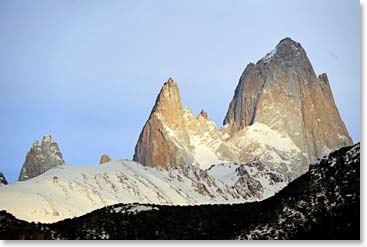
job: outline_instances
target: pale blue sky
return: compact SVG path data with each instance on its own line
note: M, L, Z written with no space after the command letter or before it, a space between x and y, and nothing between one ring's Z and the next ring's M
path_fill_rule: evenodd
M288 36L301 43L308 55L317 74L324 72L328 74L336 103L354 141L360 140L360 17L359 0L318 0L296 1L292 0L184 1L94 1L90 0L36 1L1 0L0 5L0 101L1 123L0 134L3 144L0 150L0 169L10 181L16 180L28 150L35 139L41 139L43 135L50 133L58 142L67 164L82 165L98 164L101 153L107 153L114 159L127 158L131 159L138 136L150 112L160 88L166 79L171 75L178 83L183 104L188 106L197 114L203 107L217 124L221 125L239 78L246 65L251 62L255 62L275 47L282 38Z

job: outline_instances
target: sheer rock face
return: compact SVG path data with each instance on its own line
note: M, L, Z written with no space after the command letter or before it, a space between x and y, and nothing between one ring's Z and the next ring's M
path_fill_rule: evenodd
M196 165L203 169L208 168L211 164L221 163L223 160L215 152L219 152L218 148L222 143L222 139L221 134L214 122L210 120L208 115L203 109L197 117L193 115L187 106L183 111L177 84L170 77L162 88L158 96L155 104L148 120L143 128L136 146L133 160L139 163L153 167L168 165L172 166L183 165ZM232 153L227 156L232 157Z
M111 161L111 159L107 154L103 154L101 157L100 162L99 164L103 164Z
M58 145L52 138L51 135L48 135L43 137L41 144L40 145L37 139L33 144L30 150L26 155L26 159L22 167L18 180L20 181L24 181L37 176L55 167L65 165L63 158Z
M133 160L145 165L148 165L152 167L158 166L169 165L175 166L179 165L192 164L193 160L192 151L190 147L190 141L183 118L182 106L177 85L172 78L169 78L162 88L156 100L155 104L148 120L143 128L136 146Z
M5 185L9 184L8 183L3 173L1 171L0 174L0 186Z
M307 56L301 45L288 38L279 43L275 49L255 64L248 64L240 79L226 116L224 120L225 130L232 136L241 130L255 123L262 123L274 130L284 135L288 135L291 139L301 150L305 155L307 159L305 163L313 162L322 156L340 147L352 144L352 141L336 107L327 76L323 74L317 77Z

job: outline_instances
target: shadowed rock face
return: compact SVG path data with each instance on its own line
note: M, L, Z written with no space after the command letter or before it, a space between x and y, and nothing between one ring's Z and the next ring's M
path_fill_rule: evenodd
M7 185L8 183L3 173L1 171L0 174L0 186L3 185Z
M100 162L99 164L103 164L111 161L111 159L107 154L103 154L101 157Z
M33 144L30 150L26 155L26 159L22 167L18 180L20 181L24 181L37 176L53 168L58 166L65 165L63 158L58 145L52 138L51 135L48 135L43 137L41 144L36 140Z
M277 45L275 49L255 64L248 64L240 79L226 116L224 120L224 124L231 135L257 122L262 123L281 133L289 136L292 140L306 155L308 163L312 162L331 151L340 147L352 144L352 140L340 116L334 101L327 75L323 74L317 77L307 56L301 45L289 38L285 38Z

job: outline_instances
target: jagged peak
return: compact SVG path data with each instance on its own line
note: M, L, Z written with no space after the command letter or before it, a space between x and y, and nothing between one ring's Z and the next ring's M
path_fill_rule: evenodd
M177 83L171 78L173 77L169 77L162 87L156 99L155 105L154 106L152 110L152 114L158 111L163 110L166 108L172 109L175 108L178 110L182 111L182 107L180 97L180 95Z
M50 134L48 134L42 137L42 139L41 144L37 139L33 141L32 148L34 148L41 147L45 145L48 146L48 144L55 144L56 142L52 137Z
M194 114L193 114L188 106L185 106L183 111L183 115L186 116L190 116L194 117Z
M174 81L172 77L167 78L169 79L164 83L165 86L172 87L177 87L177 83Z
M100 159L100 160L99 164L103 164L111 161L111 157L110 159L109 155L105 154L103 154Z
M295 41L288 37L286 37L280 41L276 47L276 51L282 55L283 53L290 54L291 52L295 53L294 52L298 54L300 52L305 54L305 52L301 44L300 43Z
M56 141L55 142L52 138L50 134L43 136L41 145L38 141L39 140L35 140L30 150L26 153L26 158L21 169L20 174L18 180L21 181L27 180L34 177L39 175L56 166L65 165L62 154Z
M200 114L199 112L198 118L201 117L206 118L204 119L209 119L209 117L207 113L207 112L204 111L204 109L201 109Z
M188 106L185 106L183 112L186 113L191 113L191 112Z
M271 61L276 57L281 59L286 58L286 60L288 60L292 57L300 57L298 56L306 57L306 53L301 44L288 37L286 37L279 42L273 50L268 53L262 58L257 62L257 64L262 63L267 63Z
M0 171L0 185L3 185L1 184L6 185L8 184L8 180L7 182L5 175Z
M32 145L32 147L34 147L39 146L39 142L36 138L36 141L35 139Z
M302 46L300 44L289 37L286 37L280 41L276 47L278 48L284 46L288 46L294 48L302 48Z
M325 73L323 73L319 75L318 78L320 80L326 83L327 84L329 84L329 80L327 74Z
M42 141L43 142L51 143L55 141L53 140L51 134L46 134L48 135L43 136Z
M164 84L159 95L159 97L161 96L165 96L167 98L178 97L180 96L178 92L178 86L176 82L170 77L169 77L167 81Z

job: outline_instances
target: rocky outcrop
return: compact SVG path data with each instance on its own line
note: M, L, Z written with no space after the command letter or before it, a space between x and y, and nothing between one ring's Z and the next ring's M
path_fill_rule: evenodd
M8 183L3 173L1 171L0 174L0 186L5 185L9 184Z
M224 122L226 132L233 136L239 131L255 123L261 123L282 134L288 136L306 156L306 164L312 162L333 150L353 143L336 107L327 76L323 74L317 77L307 56L301 45L289 38L285 38L277 45L275 49L255 64L248 64L240 79L226 116Z
M57 143L52 139L51 134L43 137L42 141L40 144L37 139L33 144L30 150L26 155L26 159L22 167L18 180L20 181L24 181L37 176L55 167L65 165L65 163L63 159L62 154Z
M111 159L107 154L103 154L100 159L100 160L99 164L103 164L111 161Z
M169 78L162 88L157 98L149 118L143 128L136 146L133 160L142 164L151 166L151 167L167 165L175 166L179 165L192 164L194 159L190 147L190 141L184 121L181 101L177 84L173 80L172 78Z
M244 198L260 198L264 199L273 196L277 192L287 185L288 179L283 175L270 169L263 163L257 160L254 160L250 162L245 164L222 164L212 165L207 171L208 175L229 185L236 191L241 193Z

